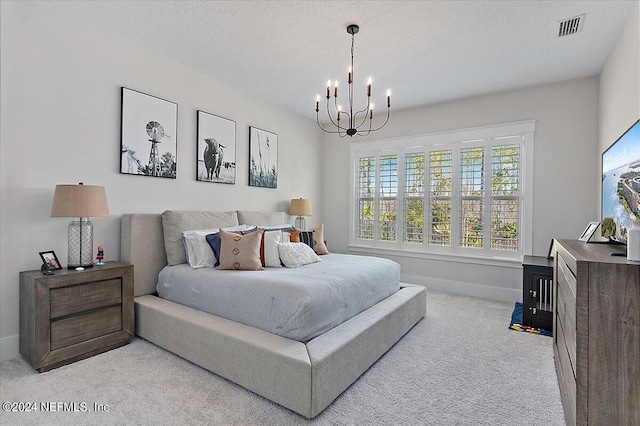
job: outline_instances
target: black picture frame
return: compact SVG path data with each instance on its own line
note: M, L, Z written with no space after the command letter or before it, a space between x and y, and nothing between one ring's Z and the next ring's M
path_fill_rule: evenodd
M44 265L49 265L48 269L53 269L58 270L62 269L61 263L59 261L54 251L53 250L49 250L49 251L38 252L41 258Z
M578 239L579 241L588 242L598 228L600 224L600 222L590 222L586 228Z
M274 133L256 127L250 126L249 173L249 186L263 187L268 188L277 188L278 162L278 135Z
M553 251L555 239L551 239L549 248L548 252L547 259L554 259L554 251Z
M235 184L236 180L236 122L198 109L197 114L197 131L196 156L197 160L196 169L196 181L230 184Z
M178 104L173 102L124 87L122 87L121 121L120 174L126 174L176 179L177 171L177 152Z

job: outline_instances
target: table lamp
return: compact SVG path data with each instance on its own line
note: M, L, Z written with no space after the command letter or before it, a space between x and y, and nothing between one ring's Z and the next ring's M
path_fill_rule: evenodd
M308 199L298 198L300 199L291 199L290 204L289 215L296 215L298 216L295 221L296 228L301 229L306 229L306 221L304 216L311 216L312 212L311 201Z
M69 225L68 230L68 268L79 270L93 266L93 227L88 217L105 217L109 215L105 190L103 186L84 185L81 181L78 185L56 185L50 217L76 217Z

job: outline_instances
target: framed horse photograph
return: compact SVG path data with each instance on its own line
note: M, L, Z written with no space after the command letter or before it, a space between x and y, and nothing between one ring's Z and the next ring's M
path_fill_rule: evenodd
M235 184L236 176L236 125L235 121L197 110L197 151L196 180L199 181L230 184Z

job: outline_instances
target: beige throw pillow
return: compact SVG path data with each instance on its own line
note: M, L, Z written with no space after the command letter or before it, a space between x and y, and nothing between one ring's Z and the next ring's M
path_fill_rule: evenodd
M319 226L313 229L314 250L317 254L322 255L328 254L330 253L327 248L324 240L323 229L323 224L320 224Z
M227 232L222 229L220 231L221 242L220 251L220 264L218 269L253 270L263 270L260 254L260 248L262 239L263 229L243 235Z

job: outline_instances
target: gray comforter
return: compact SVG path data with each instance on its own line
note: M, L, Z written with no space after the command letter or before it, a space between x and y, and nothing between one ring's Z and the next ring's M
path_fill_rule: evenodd
M218 270L213 268L193 269L187 264L166 267L160 272L157 287L158 295L165 299L295 340L306 342L354 316L399 290L400 266L395 262L381 258L335 254L321 256L324 261L296 268L266 268L261 271Z

